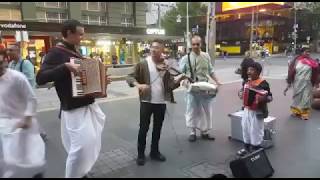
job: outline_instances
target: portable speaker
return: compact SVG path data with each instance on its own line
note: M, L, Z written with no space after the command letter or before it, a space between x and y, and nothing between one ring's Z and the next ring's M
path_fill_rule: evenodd
M270 177L274 174L274 170L271 165L269 160L264 150L263 149L259 149L259 150L253 152L245 156L239 158L230 162L230 166L233 176L237 178L263 178Z

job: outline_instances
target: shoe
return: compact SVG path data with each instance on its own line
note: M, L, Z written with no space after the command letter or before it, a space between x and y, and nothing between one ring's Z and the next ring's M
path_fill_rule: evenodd
M44 178L44 177L43 173L41 173L34 175L33 178Z
M210 134L203 134L201 135L202 139L214 141L216 139L214 137L209 135Z
M136 164L139 166L143 166L145 163L145 157L138 157L136 161Z
M190 135L188 140L190 141L188 142L195 142L196 140L196 135L194 134L192 134Z
M167 160L166 159L165 156L164 156L160 153L155 154L151 153L150 154L150 158L153 160L159 161L163 162Z
M249 151L244 148L244 149L239 150L237 153L237 155L242 157L243 156L247 155L249 152Z
M86 175L81 178L88 178L88 176Z

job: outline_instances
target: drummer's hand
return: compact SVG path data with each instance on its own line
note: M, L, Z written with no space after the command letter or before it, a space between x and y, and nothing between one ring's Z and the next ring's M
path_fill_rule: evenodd
M25 129L27 129L31 127L32 119L32 117L30 116L26 116L24 120L23 121L19 121L15 126L16 129L20 128Z
M221 86L222 84L218 81L216 82L217 86Z

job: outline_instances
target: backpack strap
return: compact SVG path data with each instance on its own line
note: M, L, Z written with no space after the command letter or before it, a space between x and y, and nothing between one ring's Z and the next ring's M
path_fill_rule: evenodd
M192 80L194 80L194 75L192 65L191 67L190 53L188 53L188 61L190 69L191 77Z
M23 68L24 60L22 60L20 66L20 72L23 73Z

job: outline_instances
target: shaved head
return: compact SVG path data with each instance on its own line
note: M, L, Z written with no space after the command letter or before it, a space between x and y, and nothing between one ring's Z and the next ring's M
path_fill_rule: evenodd
M201 50L201 42L202 40L200 36L198 35L194 35L192 38L192 51L197 54L199 54Z

